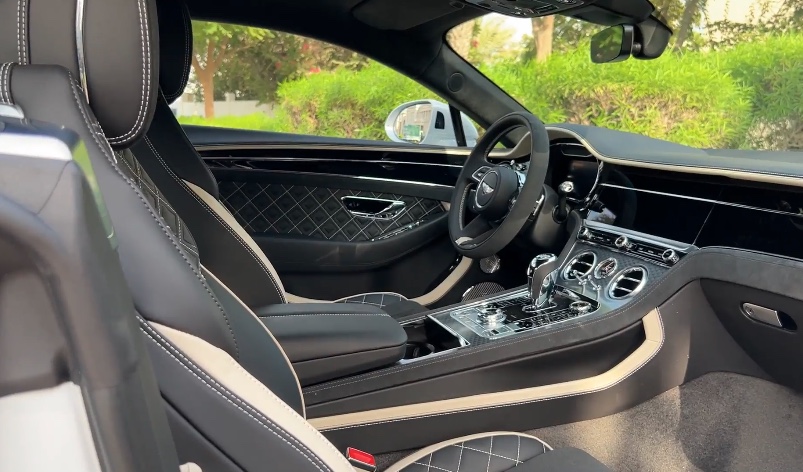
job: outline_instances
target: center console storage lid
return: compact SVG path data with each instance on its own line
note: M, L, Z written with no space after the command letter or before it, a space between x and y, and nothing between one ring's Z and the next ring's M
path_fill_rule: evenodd
M278 341L293 364L301 384L305 386L374 369L395 363L404 357L407 335L399 323L379 308L372 305L340 303L315 303L311 304L289 304L271 305L257 310L257 314Z

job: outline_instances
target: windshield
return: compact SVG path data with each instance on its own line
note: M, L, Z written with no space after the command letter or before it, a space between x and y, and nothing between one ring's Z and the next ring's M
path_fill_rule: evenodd
M803 0L762 0L749 2L742 0L656 0L655 4L675 33L667 50L659 59L649 61L632 59L619 63L593 64L589 56L589 39L604 27L561 16L526 19L490 14L453 28L446 37L452 48L528 109L547 123L566 122L598 126L636 133L695 147L713 148L800 150L803 146Z

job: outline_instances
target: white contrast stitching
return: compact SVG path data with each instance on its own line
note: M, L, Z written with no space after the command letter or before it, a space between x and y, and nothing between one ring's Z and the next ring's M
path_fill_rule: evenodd
M27 8L28 10L27 0L17 0L17 39L18 59L20 64L27 64L27 55Z
M226 401L254 420L302 455L321 472L325 469L331 470L328 465L294 436L262 414L216 381L173 346L169 343L146 323L140 320L140 330L161 349L180 364L187 371ZM242 406L237 404L221 392L218 388L237 400ZM197 369L206 380L188 367L185 362L190 364L193 368ZM171 352L161 343L156 340L153 335L157 336L164 343L175 353ZM267 393L276 396L261 384ZM276 400L280 404L286 406L277 396ZM287 438L281 436L276 429L282 432ZM309 453L312 457L308 456L302 449ZM301 448L294 446L288 439ZM253 414L248 412L243 408L250 410ZM180 360L175 354L182 358ZM143 326L147 326L147 331Z
M145 142L157 158L157 159L172 178L189 194L211 215L219 222L252 257L259 265L271 281L279 296L282 303L287 303L283 290L281 290L278 284L270 272L264 264L254 252L230 227L222 218L218 215L193 191L186 184L183 180L178 177L166 163L158 152L155 147L147 136L145 136Z
M232 338L235 349L235 354L239 359L239 347L227 315L200 273L195 269L187 257L181 250L181 246L171 237L172 232L167 229L159 216L155 214L147 202L140 189L128 178L123 174L117 166L110 148L109 149L101 143L93 129L92 123L84 109L77 90L71 73L68 72L69 83L79 111L82 115L90 135L100 149L110 162L115 170L134 191L168 239L196 276L212 300L216 305L222 314Z
M642 367L651 361L660 351L664 343L665 337L664 333L658 348L652 355L627 375L614 383L594 390L586 391L545 398L524 401L469 409L402 418L362 424L326 429L322 429L322 431L335 431L390 423L436 417L454 414L461 414L471 412L510 407L555 400L572 397L592 394L612 388L628 379L631 376L640 371ZM656 309L662 333L664 329L660 311Z
M10 83L11 71L13 67L13 63L3 63L0 67L0 101L9 104L13 104L13 100L11 94L10 87Z
M148 106L150 91L151 62L150 43L148 35L148 19L147 6L143 0L138 0L137 5L139 20L141 39L141 49L143 65L142 73L141 96L140 107L138 111L137 118L131 130L120 136L107 138L108 142L115 144L119 144L135 135L141 130L145 123L145 117Z

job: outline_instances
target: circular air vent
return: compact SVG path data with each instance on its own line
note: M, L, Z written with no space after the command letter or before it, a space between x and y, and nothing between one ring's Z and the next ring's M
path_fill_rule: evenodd
M592 252L588 251L573 257L565 267L563 274L564 279L569 280L575 280L578 274L583 277L589 274L596 264L597 256Z
M641 267L630 267L622 271L614 278L609 287L608 294L612 299L622 299L630 297L634 295L644 288L647 282L647 272L645 268Z

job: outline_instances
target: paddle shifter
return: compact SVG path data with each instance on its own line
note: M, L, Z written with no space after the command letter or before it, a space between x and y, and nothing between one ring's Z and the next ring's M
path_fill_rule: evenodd
M557 277L558 259L554 254L546 253L548 254L541 254L532 259L527 271L528 281L528 291L533 304L537 308L541 308L547 305L552 294Z

